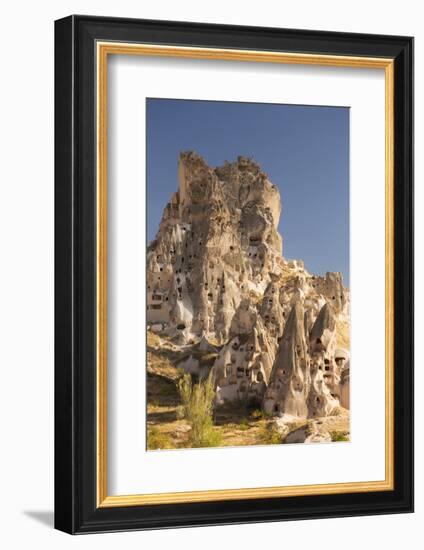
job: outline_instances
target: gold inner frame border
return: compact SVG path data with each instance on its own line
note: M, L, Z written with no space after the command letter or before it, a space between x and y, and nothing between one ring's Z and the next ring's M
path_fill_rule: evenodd
M379 58L228 49L155 45L150 44L97 41L96 46L97 80L96 98L97 104L97 144L96 155L97 221L96 225L97 239L96 269L97 275L97 299L96 371L97 389L96 432L97 507L138 506L156 504L188 503L232 500L385 491L394 490L394 137L394 60L390 58ZM324 484L268 487L164 493L120 495L109 496L107 488L107 242L107 65L109 55L128 55L257 62L380 69L385 71L385 318L385 480Z

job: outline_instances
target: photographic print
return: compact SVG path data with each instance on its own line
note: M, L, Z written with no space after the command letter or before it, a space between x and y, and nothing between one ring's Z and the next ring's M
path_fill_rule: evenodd
M154 450L302 443L347 442L350 438L350 302L349 279L349 107L340 107L228 102L151 98L146 100L147 210L146 295L147 345L147 449Z

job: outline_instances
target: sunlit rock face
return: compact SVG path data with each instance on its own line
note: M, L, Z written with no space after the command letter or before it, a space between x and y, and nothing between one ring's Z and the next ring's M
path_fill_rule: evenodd
M267 413L277 412L294 416L306 418L308 414L307 400L311 383L308 349L304 329L304 313L301 301L297 301L292 307L279 344L278 351L274 364L269 385L264 400L264 408Z
M335 321L329 305L326 303L322 308L313 326L309 336L309 343L311 380L312 380L310 392L308 396L308 416L312 417L327 416L337 407L339 401L333 392L336 381L336 374L334 360L334 353L336 344ZM338 377L337 384L340 382Z
M216 359L213 367L217 388L217 405L236 400L244 400L256 404L270 414L285 414L303 418L329 415L343 400L343 407L349 404L349 359L348 355L350 298L340 273L328 273L324 276L309 274L301 260L287 260L283 258L282 238L277 229L281 212L280 192L256 162L245 156L216 168L209 167L200 155L191 151L180 154L178 169L179 186L165 208L156 238L147 249L147 321L152 330L163 332L179 346L215 345ZM196 363L193 357L181 366L189 371L196 370Z
M239 157L235 163L228 163L221 167L213 169L195 152L181 153L179 164L179 188L165 209L156 239L149 245L147 263L148 295L148 320L167 323L167 325L183 332L187 340L205 333L221 342L227 341L233 317L241 301L249 297L251 292L262 293L270 281L270 273L280 273L282 262L282 240L277 230L281 207L280 195L276 186L271 183L257 164L245 157Z

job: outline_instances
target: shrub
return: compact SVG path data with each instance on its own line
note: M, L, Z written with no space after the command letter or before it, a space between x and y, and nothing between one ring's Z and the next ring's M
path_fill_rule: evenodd
M264 414L263 414L262 410L258 409L252 410L251 417L256 420L260 420L260 419L264 418Z
M282 435L273 421L262 427L259 434L260 440L260 444L282 444Z
M349 441L349 432L337 431L332 431L331 433L330 431L331 441L334 442L345 441Z
M159 431L158 427L152 427L148 429L147 438L147 448L150 450L168 449L172 448L172 443L169 437L165 434Z
M182 411L183 415L191 426L189 437L190 443L192 447L211 447L218 446L221 441L221 435L213 428L213 403L215 396L213 376L212 373L204 380L200 380L198 384L193 384L190 374L186 373L178 380L178 388L182 403Z

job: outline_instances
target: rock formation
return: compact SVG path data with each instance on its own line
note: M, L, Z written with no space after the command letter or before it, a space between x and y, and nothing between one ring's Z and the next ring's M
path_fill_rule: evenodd
M349 405L349 352L340 345L340 326L345 332L343 343L348 339L349 313L349 292L343 285L341 273L328 273L323 277L309 274L300 260L286 260L283 256L282 239L277 229L281 212L280 192L256 162L246 157L238 157L237 161L217 168L210 168L201 156L192 151L180 154L178 171L179 187L165 208L156 238L147 249L147 319L149 328L167 335L176 344L193 351L182 366L193 373L197 368L200 350L216 350L213 365L217 387L217 405L234 400L244 400L261 405L266 413L308 418L330 415L341 403Z

